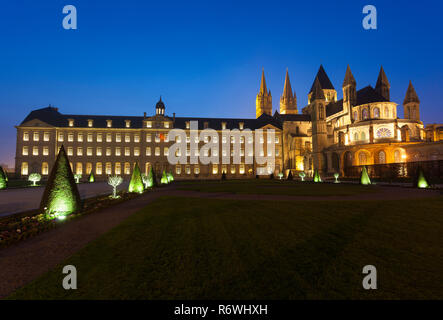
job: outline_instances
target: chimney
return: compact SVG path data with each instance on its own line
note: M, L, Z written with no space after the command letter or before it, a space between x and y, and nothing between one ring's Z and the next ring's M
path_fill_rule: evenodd
M147 116L147 113L145 111L144 113L144 118L148 117Z
M173 121L175 124L175 117L176 113L174 111L173 116Z

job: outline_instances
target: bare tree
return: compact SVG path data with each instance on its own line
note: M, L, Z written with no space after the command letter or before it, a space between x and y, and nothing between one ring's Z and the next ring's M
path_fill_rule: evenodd
M108 179L108 184L112 186L113 188L113 198L117 198L117 187L123 182L123 178L119 176L109 176Z

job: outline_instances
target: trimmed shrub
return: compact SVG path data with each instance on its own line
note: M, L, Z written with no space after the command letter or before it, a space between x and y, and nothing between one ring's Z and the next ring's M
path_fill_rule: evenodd
M317 182L322 182L321 176L320 175L318 169L315 169L314 174L314 182L319 183Z
M93 173L91 170L91 172L88 179L89 183L94 183L95 182L95 178Z
M370 185L371 183L371 181L367 171L366 166L363 166L362 173L361 171L360 184L363 185Z
M290 169L287 177L287 180L292 181L293 179L292 169L291 171Z
M143 193L145 188L143 183L140 169L137 162L134 165L134 167L129 185L128 190L128 192L133 193Z
M429 188L429 185L428 180L425 175L421 166L418 166L416 172L414 176L413 182L413 186L417 188Z
M4 189L7 188L8 180L7 175L3 168L0 165L0 189Z
M67 215L81 209L82 205L80 195L72 173L68 158L63 145L62 145L58 154L57 158L49 176L41 202L40 209L46 213L62 215Z

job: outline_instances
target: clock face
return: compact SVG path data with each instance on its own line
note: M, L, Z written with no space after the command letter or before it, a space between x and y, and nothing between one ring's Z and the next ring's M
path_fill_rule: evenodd
M392 137L392 134L390 130L386 128L381 128L377 130L377 137L380 138L387 138Z

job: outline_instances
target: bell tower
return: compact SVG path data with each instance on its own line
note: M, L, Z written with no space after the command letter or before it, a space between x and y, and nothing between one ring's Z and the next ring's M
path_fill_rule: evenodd
M289 79L288 70L286 70L286 73L284 87L282 96L280 98L280 114L296 114L298 113L296 96L295 92L292 92L291 84Z
M404 108L404 115L405 119L420 121L420 117L419 110L420 101L414 88L411 81L410 80L409 84L403 104Z
M375 89L377 92L378 93L388 101L390 101L390 84L384 71L383 67L381 66Z
M261 79L260 90L256 98L256 118L258 118L264 113L272 116L272 100L271 91L268 92L267 89L264 72L263 68Z

